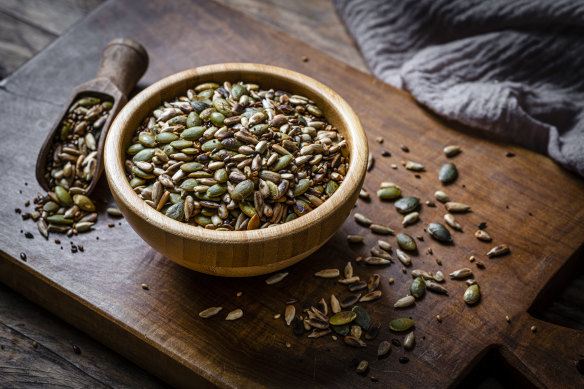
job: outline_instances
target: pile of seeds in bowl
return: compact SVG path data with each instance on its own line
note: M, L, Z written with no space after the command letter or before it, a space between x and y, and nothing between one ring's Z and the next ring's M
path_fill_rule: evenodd
M312 101L306 97L274 89L265 90L254 84L224 82L222 86L209 81L188 90L186 95L164 103L149 115L138 128L127 151L126 172L132 188L151 207L178 221L215 230L251 230L284 223L306 214L326 201L337 189L344 179L348 169L348 147L342 135L324 117L322 110Z
M77 99L71 106L62 121L60 127L53 140L47 157L45 178L48 183L50 190L46 195L38 194L34 201L35 211L22 213L22 218L36 221L40 234L48 239L50 232L65 233L69 236L90 230L97 220L97 215L93 201L85 193L86 189L90 184L96 172L97 162L97 146L102 128L106 121L113 105L111 101L103 101L97 97L90 96ZM30 205L28 200L24 206ZM33 237L29 232L27 237Z

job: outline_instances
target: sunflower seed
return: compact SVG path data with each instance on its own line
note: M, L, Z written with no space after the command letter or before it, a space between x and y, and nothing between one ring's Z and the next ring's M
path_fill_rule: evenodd
M433 279L437 282L443 282L444 280L444 275L442 271L437 271L434 275Z
M284 316L287 327L288 325L289 327L293 319L295 318L296 312L294 305L287 305L285 309L285 314Z
M411 350L414 348L415 340L414 330L406 335L403 342L403 346L405 350Z
M489 242L493 241L492 240L491 236L485 231L480 229L475 232L474 236L478 239L482 241Z
M347 241L350 243L363 243L364 239L364 237L360 235L347 235Z
M356 368L356 373L361 374L365 374L367 371L369 366L368 361L364 360L360 361Z
M447 224L454 229L460 231L462 231L462 227L455 218L452 214L448 213L444 215L444 219Z
M237 309L232 311L226 316L225 320L229 321L236 320L242 317L243 316L243 312L241 309Z
M361 294L356 294L358 295L351 295L343 299L340 303L341 307L343 308L347 308L355 304L361 298Z
M443 294L448 295L448 291L445 288L438 284L434 282L430 281L426 281L426 289L432 292L439 294Z
M359 302L366 302L373 301L379 299L382 295L382 291L380 290L376 290L368 293L359 299Z
M323 316L324 316L328 315L328 306L324 298L320 298L322 299L317 303L317 308L319 312L323 314ZM313 308L315 307L310 307Z
M341 272L337 269L326 269L319 271L314 274L316 277L325 278L335 278L339 277L340 273Z
M378 246L383 250L387 252L388 252L392 249L392 245L388 242L382 240L378 240Z
M377 224L371 224L369 227L371 231L372 232L376 234L383 235L393 235L394 231L390 228L389 227Z
M486 255L490 258L502 256L508 254L510 251L509 247L505 244L503 244L495 247L490 250Z
M391 343L387 341L381 341L378 347L377 354L378 357L381 357L389 353L391 348Z
M199 315L202 318L210 318L217 315L223 308L224 307L210 307L200 312Z
M368 191L364 188L361 188L360 192L359 193L359 198L361 198L363 200L368 200L370 199L370 195Z
M122 215L121 211L119 209L114 207L110 207L109 209L108 207L106 211L110 216L115 217L121 217Z
M331 311L336 314L337 313L341 312L341 307L339 302L337 298L334 294L332 294L330 299Z
M445 206L447 210L448 211L452 213L460 213L467 212L472 208L468 205L463 203L455 202L446 202Z
M372 152L369 152L368 156L366 169L368 172L372 170L374 166L375 160Z
M366 257L364 260L364 262L368 265L377 265L375 266L387 265L391 264L391 261L383 258L377 257Z
M353 283L361 281L359 280L361 279L357 276L354 276L347 279L339 279L338 282L342 284L348 285Z
M308 338L319 338L327 335L331 333L332 332L331 329L314 329L308 336Z
M387 252L386 251L376 247L374 247L370 249L370 253L375 257L378 257L392 261L391 260L391 255Z
M425 166L422 164L411 161L407 161L405 165L405 168L412 171L420 172L425 170Z
M396 303L394 303L394 308L405 308L410 306L414 304L415 302L415 297L413 296L408 295L396 301Z
M372 292L378 289L379 287L381 278L379 274L373 274L369 279L367 286L369 292Z
M357 325L352 325L350 328L350 335L358 339L360 339L363 331L361 327Z
M465 302L469 305L473 305L477 303L480 299L481 296L480 291L478 284L473 284L468 287L465 292L463 298Z
M412 277L417 278L417 277L421 277L425 280L430 280L434 278L433 274L429 272L419 269L415 269L411 271L411 273Z
M310 318L312 319L308 319L308 323L311 327L321 329L325 329L329 327L329 325L328 321L324 321L318 318Z
M287 272L280 272L282 273L277 273L265 280L266 284L268 285L272 285L277 283L283 280L289 273Z
M367 288L367 283L363 281L359 281L361 282L354 283L350 285L349 286L348 288L350 292L356 292Z
M373 223L370 219L363 215L359 213L355 213L354 216L355 221L360 224L364 226L368 227Z
M399 260L406 266L410 266L411 264L411 259L406 253L399 249L396 249L396 254Z
M344 269L344 275L345 279L347 279L353 277L353 269L352 265L350 261L348 261Z
M460 146L456 145L449 145L445 147L443 151L444 151L445 155L449 158L453 157L457 155L462 151Z
M363 341L352 336L348 335L344 337L344 343L349 346L354 347L358 347L363 348L367 346L367 344Z
M403 220L402 221L402 225L405 226L413 224L419 220L419 213L417 212L413 212L404 216Z
M472 270L469 268L462 268L450 273L450 277L453 279L462 279L473 276Z
M407 331L408 330L414 326L414 319L404 318L393 319L389 324L389 326L390 330L394 331L399 332Z
M445 203L449 202L450 200L449 196L444 192L439 190L440 191L436 191L434 195L435 195L436 200L440 202Z

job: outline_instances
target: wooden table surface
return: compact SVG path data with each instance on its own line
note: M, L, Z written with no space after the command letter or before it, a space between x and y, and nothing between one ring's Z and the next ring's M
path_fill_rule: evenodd
M119 357L93 342L45 313L41 314L43 325L34 325L26 331L14 332L20 322L35 323L36 316L26 313L36 309L3 287L0 291L3 301L15 301L16 310L10 303L2 305L2 323L6 334L11 334L4 340L18 346L11 349L14 356L20 353L24 358L12 358L13 361L20 360L25 365L27 361L52 361L38 350L50 349L48 354L54 353L61 357L54 365L46 365L46 370L40 370L36 378L40 377L47 371L63 370L51 377L58 382L74 382L84 375L79 372L85 372L104 384L114 386L124 385L147 386L156 386L162 384L137 368L133 367ZM267 22L276 25L287 32L298 37L309 36L311 31L317 27L323 16L329 17L334 23L321 23L331 27L332 35L322 34L314 35L324 39L310 39L311 43L322 49L331 51L344 60L357 67L363 67L362 61L356 53L355 49L333 13L331 4L327 2L307 2L304 7L288 8L282 3L277 7L270 3L266 12L266 4L241 1L244 10L252 15L264 17ZM16 365L12 364L5 367L14 380L5 381L13 384L23 377L29 378L35 376L35 371L23 373L22 364L12 374L10 369ZM576 318L570 313L561 318L561 309L549 310L545 313L541 313L541 317L560 316L559 321L565 323ZM89 355L101 355L99 364L85 352L80 356L76 354L70 355L74 344L81 344L83 349L92 351ZM39 339L40 348L21 347L33 339ZM104 375L110 368L117 373ZM60 333L63 338L70 338L68 341L59 340ZM11 315L7 314L9 305L13 311ZM14 311L23 313L21 319ZM290 18L298 22L290 24ZM239 2L222 1L232 4ZM69 369L69 363L75 367ZM77 359L71 362L71 357ZM266 13L271 17L265 18Z

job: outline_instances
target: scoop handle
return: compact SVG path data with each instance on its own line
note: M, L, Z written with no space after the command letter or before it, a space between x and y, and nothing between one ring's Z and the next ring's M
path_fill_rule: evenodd
M134 40L129 38L118 38L109 42L103 53L97 74L97 78L104 77L109 79L127 97L130 92L147 69L148 63L148 55L145 49L141 44Z

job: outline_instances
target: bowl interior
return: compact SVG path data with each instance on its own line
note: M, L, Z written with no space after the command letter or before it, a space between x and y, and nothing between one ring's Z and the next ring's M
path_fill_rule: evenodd
M155 226L170 231L186 238L210 240L220 243L239 243L258 239L263 240L276 239L291 230L306 229L336 209L359 189L364 179L367 156L367 140L358 119L347 103L332 90L319 82L301 74L273 66L253 64L219 64L190 69L165 78L152 85L140 93L126 105L117 117L109 132L105 150L106 168L112 189L131 211ZM213 81L221 84L223 81L257 83L263 88L279 89L308 97L320 107L328 121L336 127L346 140L349 148L349 170L343 182L331 198L307 214L287 223L265 229L246 231L214 231L196 227L176 221L154 210L135 194L124 174L125 152L137 127L147 116L163 102L185 94L187 90L200 83Z

